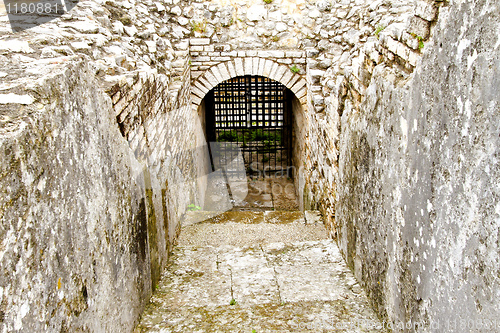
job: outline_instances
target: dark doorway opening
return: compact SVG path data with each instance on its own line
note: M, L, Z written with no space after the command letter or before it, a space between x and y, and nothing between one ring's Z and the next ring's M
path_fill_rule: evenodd
M247 174L251 176L266 177L273 176L280 173L286 177L291 177L292 169L292 103L293 93L282 84L276 81L260 76L239 76L221 83L209 92L205 98L206 106L205 116L207 140L218 145L217 152L212 151L212 166L215 170L218 165L223 165L230 159L236 145L242 153Z

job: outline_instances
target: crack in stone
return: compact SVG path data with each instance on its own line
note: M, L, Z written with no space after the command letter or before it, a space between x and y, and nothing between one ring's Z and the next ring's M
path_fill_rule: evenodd
M260 249L265 257L267 266L273 269L274 274L273 275L275 282L278 294L278 300L279 304L283 304L283 300L281 296L281 292L278 279L278 274L275 266L271 266L271 265L270 261L264 250L262 246L262 243L259 244Z

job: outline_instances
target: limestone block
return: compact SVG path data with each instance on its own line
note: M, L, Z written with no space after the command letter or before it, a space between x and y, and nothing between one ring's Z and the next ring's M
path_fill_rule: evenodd
M200 77L198 81L202 84L209 90L210 90L215 86L213 85L209 82L205 76L201 76L203 77Z
M260 58L252 58L252 75L256 75L257 71L258 73Z
M296 37L286 37L288 38L284 38L280 39L278 43L280 47L292 48L296 48L299 44L299 39Z
M410 51L408 55L408 62L414 67L416 66L419 58L420 58L420 54L416 52Z
M207 56L200 56L196 57L193 57L192 59L193 63L195 62L199 62L204 63L202 62L207 62L211 61L211 57Z
M266 77L270 77L271 72L273 64L274 63L270 60L265 60L264 66L263 73L262 75Z
M277 81L281 82L282 78L285 74L286 72L290 72L290 71L286 66L280 65L277 71L274 79Z
M247 18L249 21L253 21L253 22L262 20L267 18L267 10L265 6L263 5L253 5L248 9L247 14Z
M431 3L424 1L417 1L415 9L415 14L421 18L427 21L434 21L437 16L438 10L438 9L435 4L436 3Z
M321 16L321 12L317 9L315 8L311 10L310 10L308 14L309 17L315 19L313 18L317 18Z
M280 22L276 24L278 24L281 23L282 19L282 15L281 11L277 10L276 11L272 11L268 13L268 19L272 21L277 21Z
M291 89L297 96L297 94L302 88L306 87L306 80L305 80L301 78L291 87L290 91Z
M179 16L182 14L182 9L178 6L173 7L170 11L170 13L174 15Z
M421 37L424 39L428 39L430 32L430 22L423 19L417 16L413 16L410 21L408 28L409 32Z
M190 41L190 45L193 46L200 46L209 45L211 41L210 42L210 38L191 38Z
M258 68L257 75L261 76L264 76L264 72L265 64L266 59L262 58L261 59L260 57L259 62Z
M379 35L382 40L385 36L389 36L394 39L399 40L401 39L402 34L406 27L405 23L394 23L392 24L391 24L382 31L381 31Z
M224 81L229 80L231 77L227 68L225 64L223 62L216 67L218 68L222 78L222 81L220 82Z
M220 72L219 68L216 66L212 66L210 70L214 77L216 78L218 84L219 83L224 81L224 80L221 73Z
M313 84L320 84L320 81L323 76L324 76L325 72L324 70L310 70L309 72L308 70L308 75L310 78L310 83Z
M286 57L292 58L296 58L305 57L305 56L304 52L300 51L285 51Z
M121 35L124 33L124 27L123 23L119 21L114 21L112 25L112 32L116 34Z
M288 82L287 87L292 88L301 78L301 76L297 74L296 74L294 75L293 75L291 80Z
M238 52L236 51L233 51L229 52L221 52L221 56L228 57L236 57L238 56Z
M8 93L10 94L0 94L0 104L17 104L28 105L33 103L34 101L33 97L32 97L28 95L20 95L12 93Z
M174 24L172 26L172 35L180 39L185 38L190 35L190 30L187 29L182 26Z
M188 25L189 21L187 18L180 16L177 21L178 21L179 25L184 26Z
M145 41L146 44L148 48L148 52L151 53L156 53L157 49L156 48L156 42L152 41Z
M209 89L206 87L200 82L196 82L192 87L192 89L196 89L202 94L196 94L201 97L202 97L207 93L209 92Z
M211 87L214 87L222 81L220 81L210 72L208 70L207 73L205 75L206 78L209 83L210 83Z
M280 82L284 85L288 87L288 84L292 78L294 74L293 73L291 70L287 70L289 71L286 71Z
M274 80L277 80L275 79L277 71L279 67L278 63L274 62L273 61L272 66L269 77Z
M218 56L220 57L211 57L211 61L218 62L225 62L231 60L231 57L224 57Z
M332 3L329 1L325 0L321 0L317 2L316 1L316 6L318 10L322 12L329 11L332 9Z
M238 76L244 76L245 74L244 66L243 65L243 61L242 59L238 57L239 58L235 58L234 65L235 63L235 69Z
M269 58L271 57L271 53L268 51L257 51L257 56L261 58Z
M390 37L387 37L386 42L386 46L388 50L395 54L397 53L398 46L399 44L397 41Z
M232 78L238 76L236 72L236 70L233 62L227 62L226 64L230 75L231 77Z
M252 74L253 62L253 58L246 58L245 61L245 68L244 66L245 75L250 75Z
M283 32L288 30L288 25L282 22L278 22L276 25L275 29L279 32Z
M304 94L300 99L299 97L299 101L300 101L302 105L306 105L307 103L307 94Z
M74 43L70 43L71 47L75 50L78 51L86 50L90 50L90 47L88 43L86 42L72 42Z
M348 31L342 35L342 37L344 41L352 46L357 45L359 42L361 32L354 30L350 30Z
M202 46L190 46L190 49L193 53L193 51L195 52L199 52L204 51L204 47ZM191 54L193 54L192 52Z
M398 46L396 54L405 60L408 60L409 56L410 50L407 46L401 43L398 43Z
M137 33L138 31L136 27L134 26L125 26L124 29L126 34L130 37L134 37Z
M301 101L307 97L307 89L304 85L304 87L296 93L296 97L302 102L300 103L304 103Z

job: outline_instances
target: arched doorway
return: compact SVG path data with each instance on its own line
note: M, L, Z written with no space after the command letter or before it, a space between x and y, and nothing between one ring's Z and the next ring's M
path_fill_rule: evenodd
M292 154L293 120L292 103L293 93L281 83L265 77L259 76L246 75L232 78L217 85L205 96L205 121L207 141L218 143L217 153L212 151L212 166L222 164L234 150L236 145L241 152L244 160L245 168L249 176L267 177L278 174L292 176Z

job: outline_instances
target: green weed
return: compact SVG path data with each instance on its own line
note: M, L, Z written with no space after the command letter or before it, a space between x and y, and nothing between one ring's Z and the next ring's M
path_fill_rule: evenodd
M290 70L294 73L296 74L296 73L300 72L300 68L295 65L294 64L291 68L290 66Z
M191 204L187 206L187 210L190 211L198 211L202 209L201 207L193 204Z
M375 37L376 35L377 39L379 39L379 35L381 31L382 31L387 27L380 25L376 28L375 33Z
M193 22L195 21L191 22L192 30L194 32L198 32L202 33L206 31L206 29L207 23L203 21L204 22Z

